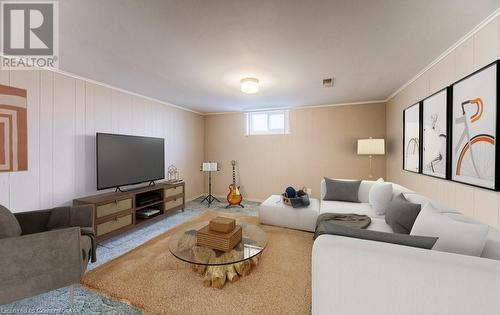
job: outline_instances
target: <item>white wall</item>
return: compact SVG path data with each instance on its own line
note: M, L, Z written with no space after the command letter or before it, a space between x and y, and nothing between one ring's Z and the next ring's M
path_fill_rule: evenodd
M28 171L22 172L0 173L0 203L15 212L32 210L70 204L74 198L96 193L95 148L95 132L104 132L163 137L166 142L166 166L176 164L186 182L187 198L200 195L203 191L203 177L199 169L199 163L203 160L204 146L204 120L203 116L103 86L48 71L11 71L1 70L0 75L0 84L27 89L28 97Z
M402 112L404 108L417 102L447 86L480 68L500 58L500 17L497 17L460 45L444 58L396 95L387 103L386 112L386 120L388 151L386 159L387 165L387 176L389 180L394 181L435 199L466 214L494 227L500 227L500 193L421 175L408 172L402 170Z

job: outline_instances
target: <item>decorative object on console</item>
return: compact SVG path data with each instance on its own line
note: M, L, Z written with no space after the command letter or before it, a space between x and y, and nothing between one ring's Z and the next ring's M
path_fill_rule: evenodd
M208 194L201 202L207 201L209 208L211 204L214 201L221 202L216 197L212 195L212 172L215 172L220 171L219 164L216 162L209 161L207 162L203 162L201 165L201 171L209 173L208 174Z
M28 158L27 145L28 141L27 116L27 90L1 85L0 86L0 172L5 172L24 171L28 170Z
M171 183L175 183L181 181L179 178L179 172L177 168L173 164L169 166L167 170L167 182Z
M496 145L497 128L499 112L498 110L499 102L497 89L498 79L498 60L452 85L452 171L452 180L459 182L496 190L500 189L496 165L498 159Z
M227 195L228 206L227 204L226 208L228 208L232 206L239 206L244 209L244 207L241 203L243 199L243 197L240 191L240 187L236 185L236 170L235 172L236 161L232 159L231 163L232 167L232 184L229 185L229 191Z
M448 127L448 119L447 114L448 110L448 95L450 89L446 88L423 100L422 107L423 138L422 141L423 148L422 163L422 173L428 175L443 178L447 177L447 163Z
M328 201L343 201L359 203L360 201L358 195L361 181L351 180L336 180L325 177L326 191L325 197L322 199Z
M403 137L404 141L403 154L403 169L409 171L419 173L420 171L420 141L421 137L420 120L420 103L416 103L403 111Z
M374 139L370 137L369 139L358 139L357 146L357 155L369 155L369 179L373 179L373 167L372 163L373 155L385 155L385 139Z

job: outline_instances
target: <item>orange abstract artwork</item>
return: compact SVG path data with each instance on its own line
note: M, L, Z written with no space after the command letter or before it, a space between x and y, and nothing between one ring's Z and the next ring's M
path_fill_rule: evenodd
M0 86L0 172L26 171L28 169L27 134L27 90L1 85Z

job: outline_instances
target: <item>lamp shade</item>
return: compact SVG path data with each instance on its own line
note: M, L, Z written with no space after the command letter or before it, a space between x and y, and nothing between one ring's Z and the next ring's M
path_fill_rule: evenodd
M384 155L385 153L385 143L384 139L373 139L369 138L371 139L358 139L357 150L357 154L360 155Z

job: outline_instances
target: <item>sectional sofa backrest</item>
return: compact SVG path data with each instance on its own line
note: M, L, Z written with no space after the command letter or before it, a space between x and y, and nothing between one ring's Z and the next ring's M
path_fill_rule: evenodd
M484 249L482 253L481 257L498 260L500 260L500 230L497 229L490 226L489 231L488 238ZM413 194L418 198L424 200L428 200L440 208L445 208L445 212L459 212L448 208L444 207L438 203L426 197L419 195L411 190L403 186L393 183L393 196L397 196L401 193L406 193ZM375 181L366 180L362 180L360 186L359 190L358 195L360 202L365 203L369 203L369 192L373 185L374 185ZM322 200L326 194L326 184L324 179L322 179L320 187L320 200ZM353 180L351 179L335 179L338 180Z

